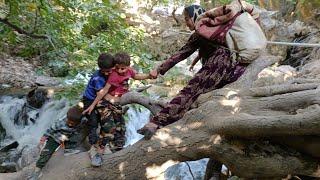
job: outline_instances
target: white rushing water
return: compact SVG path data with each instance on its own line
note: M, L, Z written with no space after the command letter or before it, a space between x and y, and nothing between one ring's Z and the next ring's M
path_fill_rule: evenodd
M7 96L0 97L0 121L6 132L6 140L11 141L18 141L19 145L18 150L26 146L33 148L38 144L39 140L48 127L49 128L51 124L64 116L70 106L66 100L53 100L46 103L40 110L30 110L26 115L35 119L35 122L28 122L27 126L20 122L13 123L19 119L17 116L21 116L21 113L26 104L25 98L19 98ZM128 114L128 118L126 122L126 146L131 145L140 140L143 136L135 132L142 127L148 122L150 115L150 111L143 107L135 105L131 105L127 113ZM168 168L165 173L165 178L169 180L173 179L186 180L193 179L192 174L197 179L203 179L205 169L207 161L207 159L203 159L203 160L188 162L188 164L182 163L177 164ZM188 166L189 165L191 168L191 173ZM38 111L39 115L37 117L36 115Z
M140 108L129 108L128 112L128 120L126 123L126 144L125 146L131 145L135 143L140 140L143 136L137 133L137 130L141 128L148 122L150 114L150 112L149 110L145 108L140 106Z
M7 96L1 97L0 110L0 121L2 125L6 130L7 138L12 139L10 140L18 141L19 145L19 149L27 145L30 146L34 146L38 144L39 140L46 130L51 124L57 120L65 115L68 108L67 101L63 100L57 100L46 103L39 111L39 116L35 119L35 123L29 122L28 121L28 125L22 126L24 125L18 125L14 123L14 120L17 119L16 116L22 115L22 109L26 104L26 100L23 98L16 98ZM27 115L31 116L31 117L35 118L36 110L31 110Z

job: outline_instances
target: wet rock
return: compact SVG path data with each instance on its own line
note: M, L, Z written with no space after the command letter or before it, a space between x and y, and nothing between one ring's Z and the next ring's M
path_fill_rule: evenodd
M9 150L17 148L19 145L20 144L16 141L13 142L5 146L0 149L0 152L8 152Z
M17 171L17 166L16 162L19 158L20 155L17 149L13 149L7 152L0 152L0 173L4 173L15 172Z
M35 108L41 108L44 103L49 99L48 97L48 93L46 89L40 89L36 88L32 90L27 94L27 101L28 105L29 105Z
M5 110L6 110L5 114L8 119L13 121L16 124L20 124L21 113L22 114L23 114L22 110L25 108L26 104L26 103L25 99L15 98L6 97L3 102L6 103L6 102L10 102L11 103L7 106Z
M0 173L9 173L16 172L17 170L16 165L17 167L16 163L12 162L4 162L0 164Z
M26 103L24 103L24 104L19 111L18 110L14 117L14 123L23 127L30 124L30 122L33 123L35 123L35 121L39 116L39 109L36 109L36 107L31 106Z

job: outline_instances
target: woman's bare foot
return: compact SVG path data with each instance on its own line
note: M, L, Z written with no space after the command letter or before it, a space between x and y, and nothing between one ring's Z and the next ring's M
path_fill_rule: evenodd
M150 122L148 123L142 128L136 131L140 134L144 135L144 138L147 140L149 140L155 133L158 128L158 125L154 123Z

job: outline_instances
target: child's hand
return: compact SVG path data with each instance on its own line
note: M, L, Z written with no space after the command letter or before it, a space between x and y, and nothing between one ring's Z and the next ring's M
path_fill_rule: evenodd
M41 151L42 149L43 148L46 141L47 141L47 137L46 136L42 136L41 138L38 146Z
M191 73L194 69L193 70L194 66L192 65L190 65L189 70Z
M158 73L156 69L155 69L151 71L150 70L149 75L154 79L156 79L158 75Z
M47 137L46 136L42 136L40 140L40 144L44 144L47 139Z
M90 113L94 110L94 106L89 106L86 110L81 113L84 114L92 114Z

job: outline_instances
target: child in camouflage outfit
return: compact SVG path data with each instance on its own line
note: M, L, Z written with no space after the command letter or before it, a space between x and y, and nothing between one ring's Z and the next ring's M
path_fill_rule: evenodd
M101 123L99 144L103 149L106 145L112 152L118 151L122 149L125 143L125 121L123 117L124 112L123 114L122 106L119 105L115 103L115 104L108 102L110 101L103 100L103 101L99 103L96 107L100 115L101 119Z
M58 147L66 145L67 146L77 144L79 144L79 139L82 129L83 129L81 125L82 113L83 109L78 106L74 106L69 109L67 113L67 116L60 120L56 122L47 130L43 136L40 141L40 146L45 147L41 151L40 156L36 163L35 173L31 176L36 179L39 175L41 170L46 164L49 160Z

